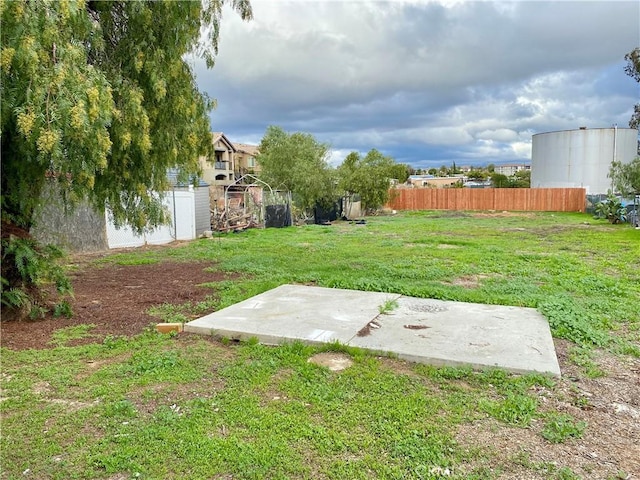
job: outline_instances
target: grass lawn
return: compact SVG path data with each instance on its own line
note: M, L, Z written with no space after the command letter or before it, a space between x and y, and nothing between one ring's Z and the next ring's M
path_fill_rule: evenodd
M640 449L636 451L640 404L637 379L617 386L613 383L640 366L640 230L594 220L586 214L509 214L441 212L407 212L396 216L368 218L365 226L340 221L334 225L248 231L190 242L179 246L111 254L86 268L99 268L102 262L135 265L166 261L207 261L213 269L240 275L208 285L212 293L205 302L156 305L150 311L161 320L176 321L224 307L285 283L399 293L410 296L538 308L549 320L557 345L563 349L562 381L538 375L518 376L495 370L476 372L467 369L437 368L375 356L337 344L314 348L297 343L270 348L253 342L238 344L191 335L160 335L151 330L131 338L113 336L89 345L66 346L71 339L91 335L91 324L59 330L50 350L1 350L1 478L72 479L366 479L622 478L640 474ZM349 357L353 365L337 373L307 360L322 351Z

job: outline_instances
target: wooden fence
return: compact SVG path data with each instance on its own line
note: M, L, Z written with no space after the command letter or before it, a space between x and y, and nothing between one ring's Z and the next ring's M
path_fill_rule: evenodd
M484 189L466 188L415 188L411 189L392 189L387 207L396 210L484 210L517 211L548 211L585 212L586 206L586 190L582 188L488 188Z

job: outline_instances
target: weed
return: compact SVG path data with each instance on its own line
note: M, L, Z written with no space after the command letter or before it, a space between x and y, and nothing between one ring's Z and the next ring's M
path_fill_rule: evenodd
M59 329L52 333L51 343L57 346L63 346L71 341L93 336L90 332L95 326L94 324L83 324L81 325L72 326Z
M593 361L593 354L591 350L583 347L573 347L569 349L569 359L575 364L583 368L586 375L590 378L596 378L603 377L605 374L603 370Z
M543 302L539 307L540 311L547 317L554 336L567 339L581 346L597 346L602 347L607 346L611 341L611 337L606 327L605 329L593 314L579 307L575 301L565 297L556 297Z
M53 314L55 318L63 316L70 318L74 315L71 307L69 303L65 300L63 300L55 305Z
M137 414L137 410L131 401L127 399L123 399L118 401L109 403L104 406L103 410L105 417L109 418L111 417L120 419L127 418L132 418Z
M382 305L378 306L378 309L380 314L388 314L399 307L397 300L386 300Z
M568 467L561 467L556 473L554 478L558 480L581 480L581 477L576 474Z
M178 357L177 353L173 351L156 353L144 352L134 355L131 360L129 366L129 371L136 375L142 375L151 372L151 373L170 369L174 367L178 364Z
M577 476L569 467L562 467L558 468L556 464L548 462L536 462L532 461L528 453L521 451L511 458L513 462L526 468L543 474L547 478L557 480L580 480L581 477Z
M121 336L108 335L106 336L105 336L103 340L103 344L106 348L110 349L114 349L123 346L126 342L126 338Z
M541 433L542 436L548 441L552 443L562 443L571 438L581 438L586 427L587 426L585 422L581 421L576 422L571 416L564 414L554 414L556 413L547 415L547 421Z
M508 424L516 426L525 427L529 425L532 419L536 416L537 404L537 400L527 395L519 394L509 394L503 401L483 401L485 410L493 417Z

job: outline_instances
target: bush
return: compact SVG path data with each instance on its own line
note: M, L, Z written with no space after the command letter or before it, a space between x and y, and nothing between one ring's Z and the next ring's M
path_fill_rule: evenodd
M63 252L59 249L52 245L42 247L25 232L21 235L15 235L3 231L3 237L1 242L2 272L0 279L2 285L1 302L5 310L3 314L3 319L21 319L25 317L36 318L42 316L47 310L45 292L42 287L51 283L55 288L55 292L61 301L55 308L56 315L71 316L71 309L65 298L72 295L71 284L57 260L63 256Z
M614 194L609 194L607 198L596 205L595 212L596 213L595 218L606 218L610 223L615 224L626 222L627 213L626 209L622 205L621 201Z

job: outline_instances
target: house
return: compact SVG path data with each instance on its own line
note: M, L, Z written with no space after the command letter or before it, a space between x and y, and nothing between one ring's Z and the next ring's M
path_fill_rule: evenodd
M257 147L258 146L240 143L232 143L236 151L235 156L235 173L237 178L238 178L246 174L259 174L261 169L259 164L257 163L256 158L259 152Z
M461 176L445 177L438 177L431 175L411 175L407 181L414 187L437 188L445 188L450 187L460 182L464 181L464 177L460 175Z
M505 175L509 177L514 175L517 171L531 170L531 166L526 164L502 164L498 165L495 165L494 170L495 173L501 174Z
M235 158L236 150L232 142L221 132L212 132L212 140L214 148L215 158L212 163L205 157L200 157L199 161L202 172L202 179L211 186L216 186L223 187L232 184L235 180Z

